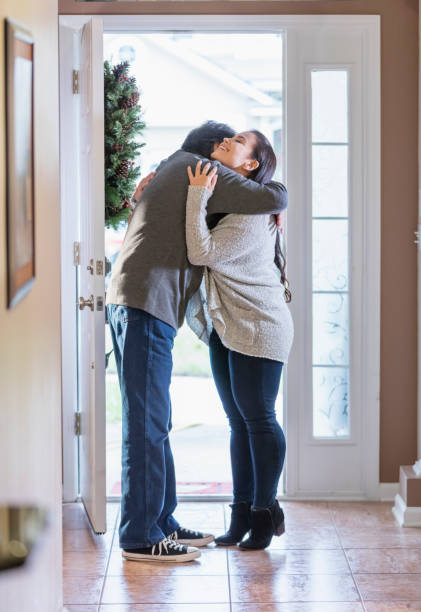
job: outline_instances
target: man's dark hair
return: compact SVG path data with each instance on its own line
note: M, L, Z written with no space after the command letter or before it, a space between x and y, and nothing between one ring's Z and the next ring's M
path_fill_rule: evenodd
M234 136L235 132L232 128L225 124L209 120L204 123L199 127L194 129L188 134L181 147L182 150L199 155L203 157L210 158L211 154L214 150L214 145L223 141L224 138L230 138Z

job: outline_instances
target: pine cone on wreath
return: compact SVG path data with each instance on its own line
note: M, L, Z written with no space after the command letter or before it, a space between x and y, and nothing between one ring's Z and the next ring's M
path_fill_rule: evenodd
M122 100L121 105L120 105L122 109L126 110L137 105L139 98L139 93L137 92L133 92L130 97Z
M123 160L118 167L116 171L116 174L125 178L128 178L129 170L129 161L127 160Z

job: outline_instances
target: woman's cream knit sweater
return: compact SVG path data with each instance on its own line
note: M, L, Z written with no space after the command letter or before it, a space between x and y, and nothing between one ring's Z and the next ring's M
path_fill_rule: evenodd
M225 346L234 351L253 356L287 362L293 339L293 321L284 296L284 288L280 281L279 272L274 263L277 227L273 217L266 215L251 215L229 214L220 221L214 229L209 230L206 221L206 206L212 192L203 187L189 186L186 215L186 235L188 258L192 264L205 266L205 301L196 294L192 300L187 315L189 324L199 337L207 343L212 325Z

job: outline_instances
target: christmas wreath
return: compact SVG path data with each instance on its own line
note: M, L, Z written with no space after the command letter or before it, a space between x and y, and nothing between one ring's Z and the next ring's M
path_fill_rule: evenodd
M105 227L116 229L127 221L133 207L131 199L135 189L136 180L140 175L140 168L134 163L145 143L139 143L138 138L145 126L139 101L139 94L135 78L128 75L130 64L126 61L112 67L109 62L105 60L104 67L104 124L105 132L104 136L105 154Z

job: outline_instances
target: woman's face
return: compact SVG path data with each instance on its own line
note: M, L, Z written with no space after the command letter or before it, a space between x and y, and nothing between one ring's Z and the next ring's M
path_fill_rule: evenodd
M242 132L230 138L224 138L223 142L216 146L211 158L218 161L233 170L246 176L253 170L258 167L259 163L253 157L254 150L257 142L256 134L250 132Z

